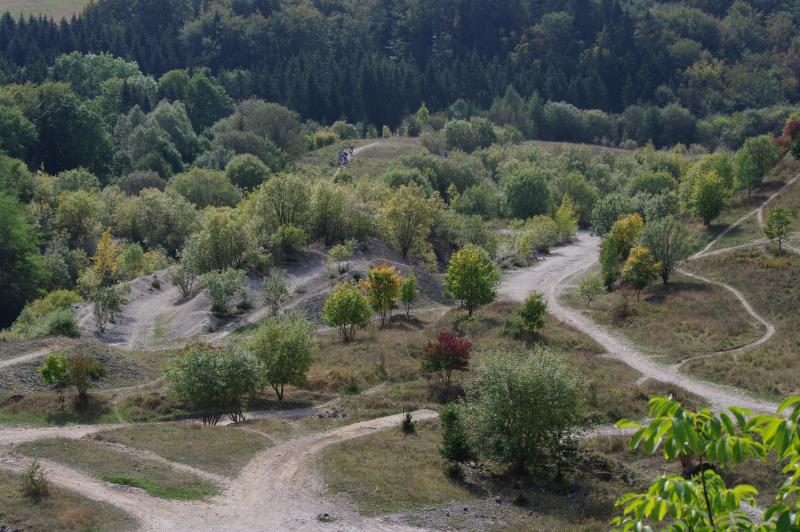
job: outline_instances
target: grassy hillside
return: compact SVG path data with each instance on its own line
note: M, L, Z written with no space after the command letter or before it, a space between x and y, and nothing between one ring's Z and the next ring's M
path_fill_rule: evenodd
M43 15L57 19L65 18L69 18L74 14L78 14L87 3L87 0L0 0L0 12L9 11L15 18L22 14L26 16L31 15Z

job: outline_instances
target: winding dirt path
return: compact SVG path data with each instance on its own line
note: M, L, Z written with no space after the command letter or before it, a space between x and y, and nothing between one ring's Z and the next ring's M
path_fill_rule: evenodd
M506 298L519 301L524 300L531 290L536 290L546 295L549 313L591 337L606 349L609 355L620 360L646 377L678 386L705 399L713 409L721 410L731 406L746 407L758 412L774 412L777 405L771 402L757 399L739 390L703 381L680 373L676 366L666 366L658 363L640 351L629 342L612 333L579 312L562 305L559 300L566 280L574 275L591 267L597 261L600 238L582 232L577 237L573 245L559 249L545 260L531 267L506 273L498 292Z
M346 531L367 530L386 531L421 530L382 520L362 517L355 510L326 494L324 483L313 463L321 451L334 444L398 426L404 417L402 413L350 425L293 439L266 450L255 457L234 480L224 480L222 493L206 502L181 502L164 500L148 496L139 490L115 486L54 462L42 461L51 482L92 499L112 504L126 511L139 520L141 530L152 531L174 530L187 531L207 530L224 531L291 530L305 531L328 530ZM31 460L12 452L0 456L0 468L21 471ZM419 410L412 413L415 420L427 420L437 417L437 413L429 410ZM133 456L152 459L151 453L115 445ZM91 433L84 428L73 427L71 431L61 432L75 438ZM328 523L321 522L317 517L325 512L334 519ZM171 461L158 457L159 461L178 467Z

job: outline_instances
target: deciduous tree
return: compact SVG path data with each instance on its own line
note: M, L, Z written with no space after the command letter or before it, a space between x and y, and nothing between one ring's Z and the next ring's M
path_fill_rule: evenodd
M496 295L496 287L499 282L500 276L499 271L483 249L473 245L466 245L452 256L449 264L445 281L445 289L448 294L464 303L470 317L478 306L495 300Z
M279 401L284 398L284 385L304 386L307 380L307 373L311 366L313 354L316 349L316 343L314 337L314 327L302 316L290 313L279 317L275 316L268 318L256 331L247 344L247 349L253 354L260 364L260 372L265 382L273 388Z
M688 257L691 251L688 230L685 225L671 217L650 221L645 227L642 237L642 241L651 251L655 260L660 264L659 271L663 284L667 284L671 274L678 265Z
M402 279L393 266L384 263L373 267L368 271L366 280L362 281L361 286L367 293L372 309L379 314L381 321L381 325L385 325L390 316L391 311L397 308L397 301L400 295L400 288Z
M355 285L344 282L338 284L325 303L323 309L323 320L328 326L338 327L345 342L351 341L355 336L356 327L366 327L370 321L371 314L369 301Z

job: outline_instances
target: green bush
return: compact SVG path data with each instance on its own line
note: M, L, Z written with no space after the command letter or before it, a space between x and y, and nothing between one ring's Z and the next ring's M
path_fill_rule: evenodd
M247 276L243 270L233 269L227 269L222 271L215 271L209 272L203 275L201 286L207 292L212 303L212 312L219 315L224 315L228 314L228 303L236 294L242 290Z
M534 471L551 474L556 477L564 472L563 458L569 455L575 443L575 429L581 418L583 390L577 377L573 375L563 356L541 347L524 352L491 351L487 352L477 377L466 385L465 420L478 451L482 456L508 466L515 473Z

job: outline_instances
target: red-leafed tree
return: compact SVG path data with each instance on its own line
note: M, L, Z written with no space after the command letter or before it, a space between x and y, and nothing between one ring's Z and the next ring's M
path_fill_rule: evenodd
M459 338L449 331L441 331L435 341L430 342L425 350L424 367L426 371L438 374L443 384L449 389L451 384L452 371L464 371L468 369L471 349L471 345L469 341Z

